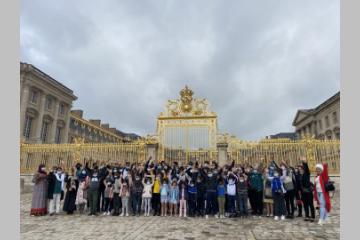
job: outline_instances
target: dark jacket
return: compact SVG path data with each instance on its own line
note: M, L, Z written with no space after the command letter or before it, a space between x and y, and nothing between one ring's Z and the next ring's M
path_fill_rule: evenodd
M308 191L312 192L312 184L310 180L310 171L307 163L303 163L303 168L304 172L301 177L301 191Z
M50 172L47 177L48 185L47 198L49 199L53 199L53 195L55 187L56 178L53 172Z
M263 190L264 188L264 183L262 174L258 172L257 173L253 172L252 172L249 177L250 183L250 188L258 192Z

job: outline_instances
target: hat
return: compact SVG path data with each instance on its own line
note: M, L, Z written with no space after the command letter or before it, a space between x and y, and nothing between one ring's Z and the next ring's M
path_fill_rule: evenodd
M321 169L319 170L323 171L323 165L321 164L316 164L316 169Z

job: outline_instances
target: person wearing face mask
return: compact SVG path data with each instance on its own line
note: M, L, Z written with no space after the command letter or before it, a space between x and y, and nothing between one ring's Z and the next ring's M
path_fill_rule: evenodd
M100 179L97 166L95 167L92 174L91 175L87 177L88 187L89 185L88 192L88 198L90 211L89 216L97 216L97 204L99 191Z
M286 192L283 186L283 176L280 177L279 171L281 171L282 170L275 169L273 176L268 175L267 173L267 177L271 182L271 186L273 197L274 204L274 208L273 212L275 217L274 216L274 220L279 220L281 217L281 220L285 220L285 215L286 211L285 208L285 204L284 193Z
M69 177L66 182L66 191L65 198L63 207L63 211L66 212L68 213L66 214L73 214L73 213L76 209L76 194L77 196L76 189L76 185L75 180L73 177Z
M264 202L266 207L267 213L266 217L273 217L273 198L272 193L271 182L267 177L267 175L273 177L275 167L273 164L269 164L271 165L265 170L265 181L264 186L265 184L264 193Z
M197 216L203 217L204 215L204 210L205 196L206 190L205 185L204 183L201 175L198 175L197 179L196 179L197 197L196 202L196 206Z
M144 186L143 186L141 178L139 175L134 175L136 174L132 173L132 179L130 187L131 193L131 200L132 204L133 216L138 215L136 216L140 216L141 209L142 195Z
M305 219L303 220L313 222L315 221L315 210L313 202L313 185L310 180L310 171L308 165L303 157L302 162L302 167L298 170L300 170L301 180L301 197L304 207L305 215Z
M120 198L121 184L122 180L120 177L120 173L117 171L114 176L114 180L113 197L113 202L114 210L112 215L115 216L119 216L120 206Z
M46 169L44 164L40 164L38 168L38 171L34 174L33 179L34 186L33 191L31 207L30 214L32 216L42 216L47 214L47 195L48 189L47 176Z
M326 190L325 185L325 183L329 181L328 171L328 167L327 163L322 163L324 164L317 164L316 167L316 174L314 186L314 198L318 205L320 209L320 216L318 224L323 225L331 209L331 203L330 199L329 194Z
M295 179L292 168L288 167L287 167L285 163L282 163L281 166L283 176L284 180L284 187L286 191L285 196L284 194L285 199L287 214L286 218L290 219L294 218L295 204L294 206L295 192Z
M84 167L84 169L82 169L80 173L77 173L79 182L79 186L77 192L76 198L76 202L75 203L80 214L81 214L85 211L85 207L87 204L87 187L86 182L87 172Z
M56 178L55 175L57 171L57 166L53 166L48 175L47 176L47 181L48 185L47 190L48 208L48 212L50 212L50 202L53 198L53 195L55 186L55 182Z
M143 177L143 182L142 182L144 186L142 197L142 198L144 202L144 216L150 216L151 205L152 191L154 179L153 175L145 175L144 179Z
M152 200L153 215L156 216L160 216L160 197L161 179L161 174L157 174L155 179L153 187Z
M250 188L252 189L253 199L254 215L256 215L260 217L263 213L263 196L264 182L262 174L259 170L262 167L258 166L253 169L253 170L250 174L249 181L250 179Z
M239 213L240 217L247 217L248 215L247 209L248 195L248 188L249 184L247 180L247 175L246 175L242 173L239 176L239 180L237 183L237 191L238 203Z
M187 185L188 196L188 200L187 200L189 208L189 215L190 217L194 217L196 212L196 206L197 192L197 188L195 182L192 178L189 177L188 186Z
M302 217L302 207L301 192L301 177L300 170L301 166L297 166L294 171L295 179L295 194L297 209L298 214L297 217Z
M238 178L232 171L228 172L226 189L227 196L227 200L228 204L227 205L228 210L226 211L230 214L229 215L230 218L235 217L236 213L235 203L236 201L236 184L238 180Z
M210 168L207 172L203 171L202 170L202 175L205 183L206 193L206 213L205 218L208 219L209 215L210 214L215 216L218 210L217 198L217 194L218 176L219 176L216 169L211 170Z
M64 189L65 174L63 174L62 169L61 167L58 167L56 173L54 174L55 178L53 194L52 200L51 198L49 205L50 209L49 211L51 217L53 215L55 214L53 213L58 214L60 213L60 209L61 193Z

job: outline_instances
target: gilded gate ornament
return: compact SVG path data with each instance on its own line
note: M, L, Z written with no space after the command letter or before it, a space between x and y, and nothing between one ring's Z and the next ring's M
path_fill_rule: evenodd
M192 108L193 92L192 90L187 87L189 86L185 86L185 88L180 91L181 99L181 108L183 112L191 112Z

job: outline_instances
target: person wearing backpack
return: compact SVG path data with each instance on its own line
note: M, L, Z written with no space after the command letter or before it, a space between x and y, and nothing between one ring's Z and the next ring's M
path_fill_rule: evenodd
M286 206L287 214L286 218L292 219L294 218L295 204L294 206L295 192L295 177L292 168L286 166L284 162L283 164L282 162L281 167L283 173L284 181L284 187L286 191L285 195L284 195Z
M314 197L316 201L320 208L320 216L318 224L322 226L327 217L327 216L331 209L331 203L328 191L325 187L326 183L329 181L328 172L328 167L326 163L322 163L324 164L317 164L316 167L316 174L314 186Z

